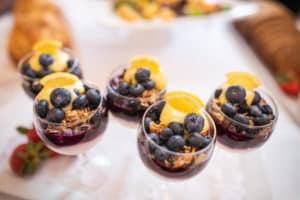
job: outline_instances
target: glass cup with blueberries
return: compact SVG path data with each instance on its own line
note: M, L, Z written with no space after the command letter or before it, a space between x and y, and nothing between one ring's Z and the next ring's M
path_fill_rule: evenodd
M222 145L232 150L249 150L258 148L264 144L270 137L274 130L278 117L278 110L273 98L263 90L259 88L260 84L260 80L252 74L247 72L231 72L227 74L227 81L219 88L215 92L207 104L206 109L215 122L217 129L217 141Z
M73 56L70 50L62 47L62 43L58 41L54 40L42 40L33 45L33 51L23 58L19 63L18 69L22 76L22 86L25 92L30 98L34 99L36 95L40 92L43 86L39 83L40 79L50 74L58 72L68 72L82 78L82 73L79 64L78 60Z
M193 177L203 170L210 160L214 151L216 139L216 128L214 122L204 108L203 102L194 94L182 91L173 91L167 93L164 100L158 102L149 107L145 113L138 129L138 137L137 144L140 157L146 167L156 174L168 179L184 180Z
M129 66L123 66L115 70L111 75L108 82L107 87L107 101L109 108L114 114L116 116L125 120L126 121L130 121L136 124L141 118L147 108L156 102L162 99L166 91L166 79L164 73L160 70L160 65L157 60L151 57L147 56L138 56L131 59Z
M43 88L36 97L34 103L34 123L38 134L45 144L52 150L64 155L77 155L85 152L95 145L100 137L104 132L106 128L108 120L108 111L105 105L106 103L104 98L97 87L87 82L83 82L74 74L60 72L62 73L54 73L42 79L44 86Z

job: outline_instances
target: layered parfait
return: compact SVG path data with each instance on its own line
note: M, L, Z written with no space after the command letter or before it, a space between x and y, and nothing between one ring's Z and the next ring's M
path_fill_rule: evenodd
M154 103L162 99L166 91L166 78L164 74L161 70L159 62L155 59L151 57L147 56L139 56L131 59L128 65L123 66L115 70L112 74L107 85L107 100L110 110L116 113L122 113L126 116L141 117L147 108Z
M75 58L73 56L69 50L62 47L62 43L60 41L52 40L41 40L34 45L31 53L26 56L20 61L19 65L19 69L22 76L22 85L27 95L33 98L42 90L42 86L39 82L41 78L50 74L57 72L68 72L80 77L81 79L82 75L78 60Z
M167 178L186 179L194 176L200 172L208 163L213 153L215 145L216 129L213 121L204 109L204 104L202 100L194 94L182 91L173 91L167 93L164 100L157 103L148 108L144 115L143 119L138 130L138 148L141 159L148 168L160 175Z
M98 89L93 85L82 81L76 76L72 74L64 72L57 72L44 77L40 81L43 87L36 97L34 104L35 126L38 134L49 148L61 154L70 155L75 155L86 151L96 144L97 140L103 133L105 131L108 119L108 113L105 104L105 100Z
M261 84L260 80L253 74L246 72L228 72L226 82L222 84L220 88L216 89L214 95L209 101L206 107L207 110L214 120L217 128L217 140L222 144L232 149L251 149L259 147L265 143L268 140L272 133L278 117L277 109L274 100L262 90L259 88Z

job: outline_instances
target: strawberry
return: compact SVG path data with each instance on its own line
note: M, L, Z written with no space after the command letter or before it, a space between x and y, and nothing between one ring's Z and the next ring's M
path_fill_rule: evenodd
M280 86L283 91L289 95L296 96L299 94L300 90L300 81L287 81L279 83Z
M15 148L10 158L10 166L13 171L14 172L18 175L23 176L28 174L32 174L37 170L40 165L42 159L49 157L49 152L43 150L43 143L41 142L34 143L32 142L28 142L30 143L22 144L20 145Z
M41 141L40 137L38 136L35 128L34 127L30 129L29 128L27 135L28 140L33 142L37 142Z
M55 158L59 156L59 154L55 152L48 148L49 147L44 146L44 150L48 152L49 152L49 157L51 158Z
M46 152L48 152L50 158L54 158L58 156L59 156L59 154L51 150L45 146L41 139L37 134L36 129L33 127L30 129L27 128L22 126L18 126L17 129L17 130L20 134L27 135L28 141L31 142L36 143L41 142L43 146L43 150Z
M30 129L27 128L22 126L18 126L17 129L17 131L21 134L27 135L28 140L33 142L37 142L41 141L40 137L38 136L36 131L34 127L33 127Z

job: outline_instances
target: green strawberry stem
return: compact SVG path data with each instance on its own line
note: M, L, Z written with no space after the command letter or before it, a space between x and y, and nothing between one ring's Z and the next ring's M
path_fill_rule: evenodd
M287 74L283 73L279 74L278 74L276 78L277 78L277 80L279 83L286 82L290 81L289 76L288 78Z
M28 133L29 129L27 127L21 126L19 126L15 129L21 134L26 135Z

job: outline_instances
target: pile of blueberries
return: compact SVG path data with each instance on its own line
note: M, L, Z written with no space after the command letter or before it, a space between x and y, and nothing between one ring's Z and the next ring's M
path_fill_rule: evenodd
M269 124L274 118L273 110L271 106L266 103L265 101L257 91L255 91L255 95L252 102L250 106L247 105L246 100L246 90L242 86L238 85L231 85L226 91L225 95L228 102L224 103L221 107L222 112L232 119L243 124L248 125L253 124L258 126L263 125ZM219 98L220 94L222 93L222 89L217 89L215 92L215 99Z
M41 54L39 57L39 62L42 68L38 71L33 70L28 61L24 62L21 67L21 73L27 77L31 79L39 79L54 72L50 69L50 65L54 63L54 58L49 54ZM26 89L30 91L31 95L35 96L36 95L41 91L43 87L38 81L34 81L25 79L27 83L26 85ZM68 69L65 71L72 69L71 73L79 77L80 78L82 77L82 73L78 63L76 59L72 59L68 60L67 65Z
M165 150L176 152L180 152L184 153L184 146L188 146L196 148L197 151L202 149L206 147L211 142L212 138L209 134L206 135L199 133L203 130L205 121L203 117L195 113L191 113L186 116L183 124L176 122L170 122L166 128L162 129L160 133L151 133L149 126L151 122L156 121L151 115L151 114L145 118L145 128L147 132L149 138L155 143L162 148L155 148L154 145L150 145L150 152L154 153L154 156L159 160L163 160L168 153Z
M39 71L35 72L37 71L33 70L28 62L24 62L21 68L21 73L24 75L33 79L36 78L41 78L49 74L53 73L53 71L48 67L55 62L54 58L49 54L41 54L39 57L39 63L41 67ZM67 65L68 69L79 67L79 63L74 59L71 59L67 61ZM79 76L77 77L81 77L81 73L79 74L77 74L78 70L74 70L73 74Z
M155 88L155 82L151 80L150 79L151 72L150 71L148 68L144 67L145 68L139 68L136 72L134 76L134 77L137 82L137 84L130 84L126 82L121 82L116 90L118 93L124 96L134 97L138 97L142 95L145 90L151 90Z
M72 110L82 109L85 108L89 107L90 109L95 110L99 105L101 101L101 96L100 91L96 89L90 88L86 86L85 89L85 94L77 94L78 96L71 102L72 100L70 91L64 88L57 88L52 91L50 95L50 101L54 108L53 108L49 110L49 103L47 100L43 99L39 100L35 106L36 113L37 113L39 117L47 119L50 122L58 123L62 122L65 118L65 113L62 109L66 107L71 103L72 103Z

